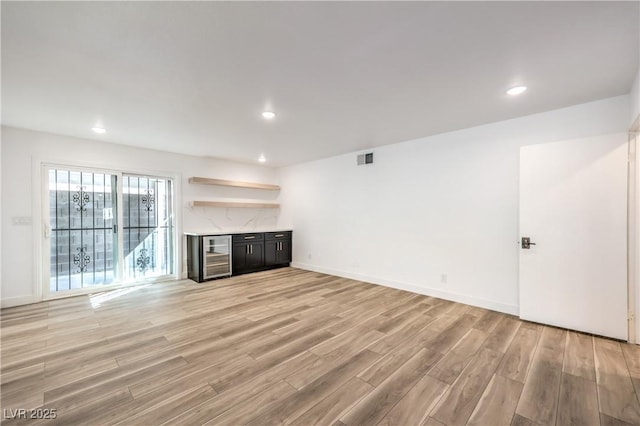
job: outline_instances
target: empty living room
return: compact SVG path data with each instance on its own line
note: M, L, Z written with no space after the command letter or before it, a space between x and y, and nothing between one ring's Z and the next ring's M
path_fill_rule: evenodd
M640 425L640 1L1 1L0 8L1 63L0 203L0 422L9 425L274 425L365 426Z

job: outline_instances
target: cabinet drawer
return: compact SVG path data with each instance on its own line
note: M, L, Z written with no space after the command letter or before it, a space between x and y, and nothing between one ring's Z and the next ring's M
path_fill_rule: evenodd
M263 239L263 233L251 233L249 234L233 234L232 239L233 243L247 242L258 241L262 241Z
M269 232L264 234L266 240L275 240L290 239L291 237L292 232L290 231L283 231L281 232Z

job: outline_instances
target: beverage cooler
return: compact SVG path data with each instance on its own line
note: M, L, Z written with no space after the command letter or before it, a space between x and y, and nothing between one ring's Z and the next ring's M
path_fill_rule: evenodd
M232 266L231 263L231 235L203 236L187 235L188 263L188 278L201 282L215 278L231 275Z

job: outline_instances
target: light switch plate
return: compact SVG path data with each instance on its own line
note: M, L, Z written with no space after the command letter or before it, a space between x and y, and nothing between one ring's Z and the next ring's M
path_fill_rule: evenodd
M32 223L32 217L13 217L12 220L13 225L31 225Z

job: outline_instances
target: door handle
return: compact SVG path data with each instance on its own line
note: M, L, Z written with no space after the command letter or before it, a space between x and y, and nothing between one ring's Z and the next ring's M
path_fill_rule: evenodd
M521 248L524 249L530 249L531 244L532 245L536 245L537 244L530 241L530 237L522 237L521 242Z

